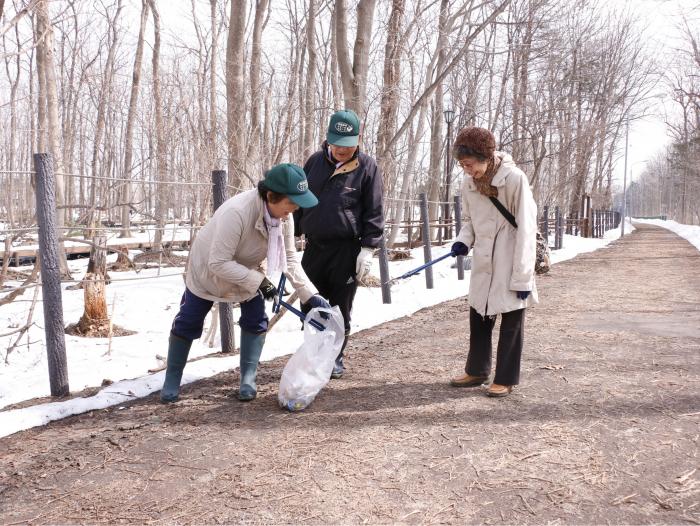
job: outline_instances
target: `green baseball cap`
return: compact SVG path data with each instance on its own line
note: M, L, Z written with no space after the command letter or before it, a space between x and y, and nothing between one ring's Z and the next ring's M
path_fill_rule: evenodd
M331 117L327 132L327 140L329 144L344 147L350 147L357 146L359 141L360 124L359 119L354 111L348 109L335 112Z
M286 195L289 199L302 208L308 208L318 205L318 199L308 188L308 182L305 174L302 168L294 164L288 163L283 163L273 167L265 173L264 184L270 190L277 193Z

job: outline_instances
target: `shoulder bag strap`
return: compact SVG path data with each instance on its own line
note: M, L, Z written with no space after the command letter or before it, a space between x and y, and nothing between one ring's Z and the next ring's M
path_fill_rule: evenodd
M504 217L514 228L518 228L515 218L503 205L499 200L495 197L490 196L489 198L499 211Z

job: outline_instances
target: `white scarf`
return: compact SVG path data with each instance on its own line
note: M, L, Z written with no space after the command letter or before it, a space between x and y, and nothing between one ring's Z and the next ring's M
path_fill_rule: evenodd
M268 274L272 274L278 271L282 273L287 271L287 265L284 239L282 223L280 219L274 218L270 215L266 202L264 205L264 217L266 226L268 233L267 262L267 270Z

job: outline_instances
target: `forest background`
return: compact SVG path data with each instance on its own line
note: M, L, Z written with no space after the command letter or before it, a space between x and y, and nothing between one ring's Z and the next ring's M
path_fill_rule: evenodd
M337 109L352 108L363 121L362 148L377 159L384 173L389 247L398 239L400 221L415 216L418 193L428 194L431 219L450 214L443 206L459 191L461 175L446 148L458 129L472 124L493 130L500 145L528 175L538 203L576 214L585 195L591 195L595 209L620 208L621 165L628 176L627 209L637 216L664 215L685 224L700 224L700 8L690 2L569 0L228 0L0 0L2 72L0 78L0 188L0 219L6 230L5 243L15 243L35 222L32 153L51 152L55 163L60 226L90 228L101 223L118 224L121 236L130 237L133 219L155 221L156 243L161 242L166 221L183 220L201 226L211 213L211 171L228 169L229 195L252 187L268 167L280 162L302 163L323 142L328 116ZM664 121L665 136L633 135L651 118Z

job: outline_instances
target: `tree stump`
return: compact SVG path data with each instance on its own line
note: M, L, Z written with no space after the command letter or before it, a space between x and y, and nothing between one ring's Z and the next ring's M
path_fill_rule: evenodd
M110 270L115 271L125 271L136 267L128 256L128 248L125 244L116 249L117 255L117 261L110 266Z
M107 310L106 293L106 236L93 237L94 244L91 251L87 272L83 279L84 301L84 312L78 324L78 329L85 334L91 334L97 332L103 335L108 335L110 322Z

